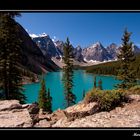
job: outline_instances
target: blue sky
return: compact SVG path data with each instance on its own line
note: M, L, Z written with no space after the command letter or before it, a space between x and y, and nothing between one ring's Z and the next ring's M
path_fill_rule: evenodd
M116 43L118 45L122 43L121 38L123 34L125 27L127 27L128 31L132 32L131 39L131 41L135 43L136 45L140 46L140 13L98 13L93 12L89 13L90 12L85 13L81 12L77 13L72 12L70 13L63 13L59 12L53 13L41 12L43 13L35 12L30 12L26 13L21 13L22 17L17 17L16 20L26 29L27 29L29 33L33 34L33 33L38 35L45 32L46 34L50 35L51 38L54 38L65 41L68 36L71 42L74 46L75 48L78 44L82 47L86 47L98 41L100 41L105 47L112 43Z

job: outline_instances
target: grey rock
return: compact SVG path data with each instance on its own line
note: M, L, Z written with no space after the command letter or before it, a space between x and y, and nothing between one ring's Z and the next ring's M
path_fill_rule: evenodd
M39 74L45 71L53 71L58 69L58 67L53 63L54 62L50 59L46 57L45 57L40 49L36 44L25 30L20 24L16 23L17 24L18 36L16 37L20 37L19 38L22 42L21 46L22 52L22 62L21 62L24 67L28 69L37 74ZM43 70L42 68L43 66Z
M5 101L0 101L0 127L32 127L33 125L32 120L29 113L27 109L22 109L22 105L19 104L19 101L15 100L3 100Z
M44 119L45 120L42 120L35 124L34 127L46 127L44 128L48 127L51 127L50 121L49 123L48 121Z
M64 112L69 121L72 121L79 118L83 118L83 117L91 115L97 112L98 110L98 104L94 102L88 104L82 103L80 103L73 106L67 108L67 110L66 108Z
M103 61L112 60L112 58L110 54L108 52L103 46L100 42L96 42L98 43L92 44L92 45L88 47L83 49L82 53L84 58L84 60L91 61L89 60L98 61Z
M22 105L20 104L18 100L4 100L0 101L0 111L10 110L15 109L21 109L22 107Z
M111 56L113 60L117 59L117 55L119 51L117 45L114 43L113 43L109 45L106 49Z
M33 40L41 50L44 55L45 56L49 58L55 57L59 57L59 55L61 55L55 46L55 45L52 40L49 36L50 35L46 35L46 36L41 37L43 36L33 38Z

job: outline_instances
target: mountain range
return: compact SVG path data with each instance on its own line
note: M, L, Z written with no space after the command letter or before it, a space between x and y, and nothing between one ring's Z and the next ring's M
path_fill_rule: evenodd
M72 45L73 51L74 60L80 63L80 62L84 63L95 62L103 62L108 61L117 60L117 55L119 52L121 46L118 46L114 43L110 44L109 46L105 47L100 43L102 42L97 42L85 48L80 47L79 44L77 47L73 47ZM38 36L33 36L31 35L32 40L35 42L40 49L44 55L46 57L47 57L52 60L52 58L54 58L58 60L62 61L63 51L64 42L59 40L55 41L50 38L50 36L44 33ZM140 48L135 45L133 45L133 50L135 54L140 53Z

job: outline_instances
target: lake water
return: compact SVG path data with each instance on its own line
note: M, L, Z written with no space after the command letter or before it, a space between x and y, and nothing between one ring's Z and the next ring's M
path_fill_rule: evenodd
M58 71L60 72L52 72L48 73L45 75L46 87L49 88L50 88L50 90L52 98L52 107L53 111L59 109L57 108L64 109L64 97L63 88L62 75L62 71ZM75 70L74 73L74 84L73 93L75 94L77 98L76 102L79 102L83 97L83 91L84 89L86 93L88 91L93 87L94 79L94 75L92 74L86 73L85 71L81 70ZM40 88L40 83L32 83L34 84L30 84L24 85L25 90L24 92L27 97L27 103L32 103L38 100L38 95ZM98 80L101 79L103 83L102 82L103 89L113 89L115 84L119 83L119 81L114 78L116 77L112 76L108 76L96 75L97 82L98 84Z

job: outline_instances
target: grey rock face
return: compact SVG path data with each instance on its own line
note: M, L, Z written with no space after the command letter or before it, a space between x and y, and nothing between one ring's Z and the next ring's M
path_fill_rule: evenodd
M18 37L21 39L22 43L21 47L22 49L22 65L28 69L29 69L33 72L37 74L43 73L42 72L42 66L45 70L50 71L52 71L57 69L58 67L53 63L55 62L52 62L50 58L45 57L39 48L29 35L25 30L20 24L16 23L17 24L18 34L19 32Z
M84 62L84 58L82 54L82 48L80 46L76 46L78 47L74 48L73 53L75 60L79 61L80 62Z
M58 40L54 42L55 46L59 53L59 55L63 56L63 52L64 42L59 40Z
M118 49L117 45L113 43L109 45L106 49L112 58L113 59L117 59L117 54L119 50Z
M84 49L83 50L82 54L83 54L85 60L89 61L92 60L99 61L110 60L113 58L111 56L103 46L100 42L98 42Z
M37 37L33 38L33 40L41 50L44 55L50 58L53 57L59 57L59 55L61 55L55 46L52 40L49 36L50 35L46 35L46 36Z

